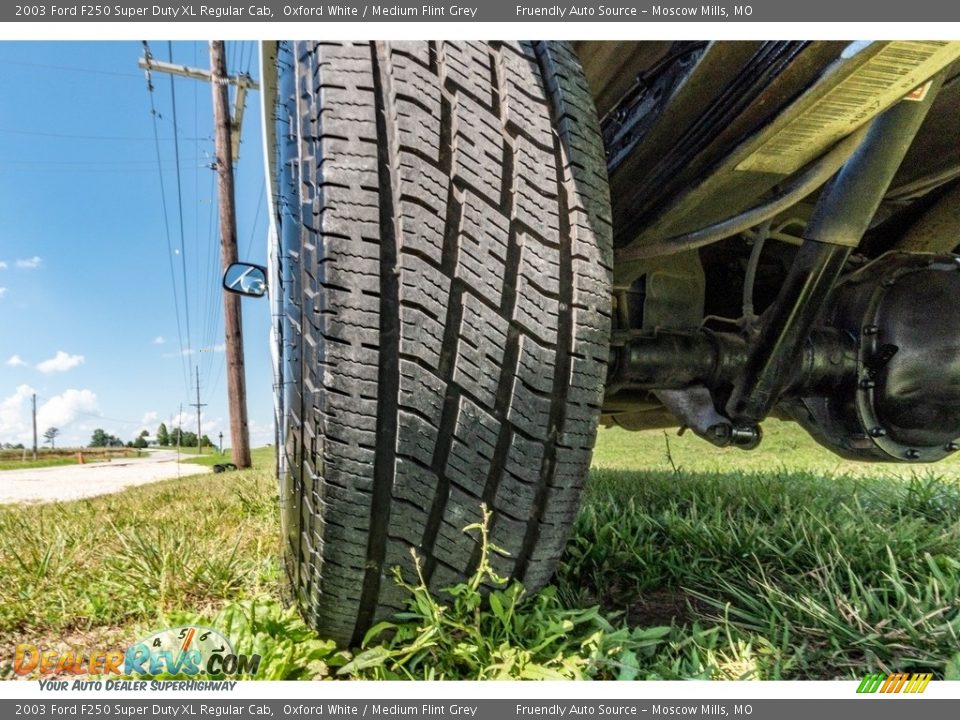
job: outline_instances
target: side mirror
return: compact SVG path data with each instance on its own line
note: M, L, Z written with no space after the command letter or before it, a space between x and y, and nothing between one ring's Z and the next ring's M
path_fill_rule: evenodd
M225 290L245 296L254 297L261 297L267 292L267 268L249 263L238 262L230 264L224 273L222 285Z

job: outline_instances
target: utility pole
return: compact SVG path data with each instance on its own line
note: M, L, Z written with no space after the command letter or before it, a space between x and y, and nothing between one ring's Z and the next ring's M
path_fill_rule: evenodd
M197 441L198 455L202 453L202 446L201 439L202 435L201 430L201 408L207 405L200 402L200 388L199 367L197 364L196 369L196 403L192 404L197 410L197 425L198 429L197 434Z
M145 54L138 64L146 72L149 80L150 72L162 72L211 82L212 86L215 133L216 170L218 175L218 187L222 269L237 261L237 241L233 173L233 163L239 159L240 135L247 91L261 89L246 72L231 76L227 73L224 41L210 41L211 67L209 71L159 61L152 57L145 42ZM228 396L230 419L233 463L241 468L251 466L245 386L240 296L224 291L224 314ZM237 88L234 111L231 118L229 100L229 88L232 84Z
M220 77L229 85L234 85L237 89L233 116L230 122L232 153L232 158L235 163L239 160L239 153L242 123L245 111L246 93L250 90L259 90L259 85L246 73L240 73L234 76L227 76L225 68ZM209 82L213 81L213 72L196 68L164 62L154 58L144 42L145 52L144 56L139 60L138 66L146 72L149 80L151 72L160 72ZM219 41L222 48L224 42Z
M37 451L38 447L37 440L37 424L36 401L36 396L35 392L32 396L32 415L33 437L33 444L32 448L33 460L37 461Z
M177 418L178 425L177 430L177 479L180 480L180 453L182 433L182 402L179 406L179 410Z
M215 151L218 182L219 216L221 239L222 271L238 260L231 136L231 122L229 102L229 77L227 73L224 41L210 41L211 77L215 131ZM240 296L223 291L228 399L229 405L233 464L241 468L251 467L246 401Z

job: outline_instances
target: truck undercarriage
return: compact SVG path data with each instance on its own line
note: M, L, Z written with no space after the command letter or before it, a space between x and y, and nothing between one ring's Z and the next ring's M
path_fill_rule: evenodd
M477 539L461 532L486 508L490 541L505 551L493 560L496 572L536 590L549 580L577 515L598 423L637 429L681 426L717 446L755 448L769 415L796 421L827 449L850 459L929 463L956 451L960 428L960 268L954 255L960 226L960 42L743 42L265 42L262 69L271 211L270 268L236 265L226 274L226 288L271 299L280 490L287 576L304 615L322 634L357 645L374 622L404 608L391 570L440 590L474 573L482 551Z
M960 117L955 49L948 43L704 42L619 44L584 42L576 46L600 113L610 178L614 234L614 325L610 368L603 406L603 421L632 429L683 425L714 444L754 447L760 440L759 422L770 413L799 422L824 446L845 457L864 460L933 461L954 451L960 431L955 310L959 287L951 253L957 245Z

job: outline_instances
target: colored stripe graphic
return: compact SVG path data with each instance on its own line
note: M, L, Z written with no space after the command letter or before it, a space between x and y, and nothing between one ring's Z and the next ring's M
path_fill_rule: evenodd
M932 678L932 673L896 673L885 676L880 673L873 673L865 676L856 690L857 693L870 694L879 692L887 694L904 693L916 694L923 693Z
M181 648L181 652L184 652L188 650L196 631L195 628L190 628L185 638Z
M857 693L876 693L884 677L882 674L876 673L866 675L857 690Z

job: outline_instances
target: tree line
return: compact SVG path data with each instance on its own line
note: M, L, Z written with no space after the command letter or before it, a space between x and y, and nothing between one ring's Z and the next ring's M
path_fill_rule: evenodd
M128 447L140 449L148 447L149 432L144 429L135 439L125 442L101 428L96 428L93 432L91 439L87 446L92 448L115 447ZM170 432L164 423L161 423L157 429L155 438L158 445L162 447L197 447L197 434L180 428L175 428ZM50 427L43 434L44 444L49 444L54 450L56 437L61 433L57 427ZM20 443L14 444L6 442L0 444L0 449L24 449L24 445ZM203 447L212 447L213 443L205 433L200 439Z
M197 447L197 434L180 428L175 428L171 431L166 427L165 423L161 423L157 429L155 438L158 445L162 447L180 446L185 447ZM123 447L144 448L148 446L147 438L149 434L147 430L143 430L135 439L126 443L114 435L108 433L100 427L93 431L88 447ZM203 447L212 447L212 443L208 436L205 434L199 439Z

